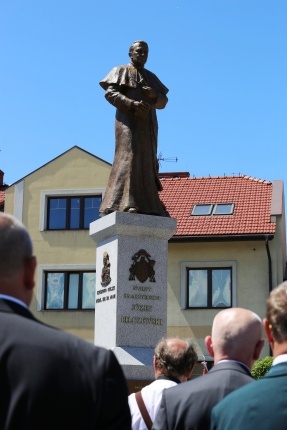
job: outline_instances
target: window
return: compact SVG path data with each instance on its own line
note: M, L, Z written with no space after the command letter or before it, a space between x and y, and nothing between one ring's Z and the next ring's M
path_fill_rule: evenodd
M95 271L84 272L80 271L57 271L46 271L44 272L45 280L44 309L49 310L61 309L64 310L95 309L95 286L96 278Z
M233 213L234 205L235 204L217 204L214 206L213 213L211 214L216 215L229 215Z
M236 306L236 296L235 292L236 280L236 263L233 261L225 261L221 262L185 262L181 263L181 305L183 309L204 308L208 309L217 308L228 308L232 306Z
M99 218L99 209L101 202L101 196L74 196L56 197L48 197L48 201L47 230L65 230L88 229L91 222L92 222Z
M192 213L192 215L210 215L212 210L213 205L209 204L195 204Z
M233 203L219 203L217 204L195 204L192 211L191 215L194 216L199 216L218 215L233 215L234 205Z
M225 308L231 306L231 268L216 268L198 269L187 269L187 307L190 308L198 307L211 308Z

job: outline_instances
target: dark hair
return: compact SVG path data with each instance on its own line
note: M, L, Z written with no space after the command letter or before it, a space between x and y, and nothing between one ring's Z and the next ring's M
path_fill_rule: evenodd
M132 42L134 43L130 46L129 51L130 54L135 44L142 44L147 46L148 49L148 45L147 42L146 42L142 40L138 40L134 42Z
M287 282L284 282L277 287L271 291L270 295L267 301L267 310L266 317L268 321L271 326L271 330L274 338L278 343L282 343L283 341L287 341Z
M190 341L181 340L186 344L183 348L178 345L173 345L170 341L169 343L170 338L163 338L157 345L154 352L155 360L155 365L158 370L168 375L177 377L180 376L185 375L192 370L198 359L197 355L193 346Z

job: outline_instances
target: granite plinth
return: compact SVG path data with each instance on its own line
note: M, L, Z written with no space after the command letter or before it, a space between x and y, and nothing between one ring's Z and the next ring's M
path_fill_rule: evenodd
M167 263L168 239L176 232L176 219L146 215L132 214L121 212L114 212L90 224L90 235L97 245L96 278L95 331L95 344L113 349L126 374L129 379L142 379L153 378L152 358L154 346L166 334L167 316Z

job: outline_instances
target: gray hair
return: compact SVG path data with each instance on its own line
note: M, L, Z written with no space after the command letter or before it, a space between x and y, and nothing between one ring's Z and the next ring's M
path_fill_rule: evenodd
M8 214L0 213L0 277L8 277L19 271L23 267L25 260L31 258L33 253L33 248L30 236L25 226L13 216Z
M198 357L192 344L188 341L184 341L182 340L184 347L175 347L169 343L169 338L163 338L157 345L154 352L155 360L155 365L157 369L167 375L177 377L185 375L192 370L197 361Z

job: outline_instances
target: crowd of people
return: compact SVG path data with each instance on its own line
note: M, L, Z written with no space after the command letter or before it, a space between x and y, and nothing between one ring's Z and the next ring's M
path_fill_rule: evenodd
M249 310L238 308L229 308L221 311L214 317L211 335L205 338L206 348L214 360L214 367L202 376L190 379L193 370L198 358L193 344L180 338L164 338L155 347L153 363L155 380L138 392L128 395L127 382L120 366L112 351L92 345L76 337L39 322L28 309L33 295L36 262L30 236L24 225L11 215L0 213L0 430L29 430L59 428L74 430L97 429L122 430L210 429L223 430L285 429L287 413L285 392L287 379L287 281L272 290L267 303L266 318L262 322L259 316ZM263 325L274 357L272 368L264 377L257 381L253 380L250 371L254 363L259 357L263 346L262 331Z

